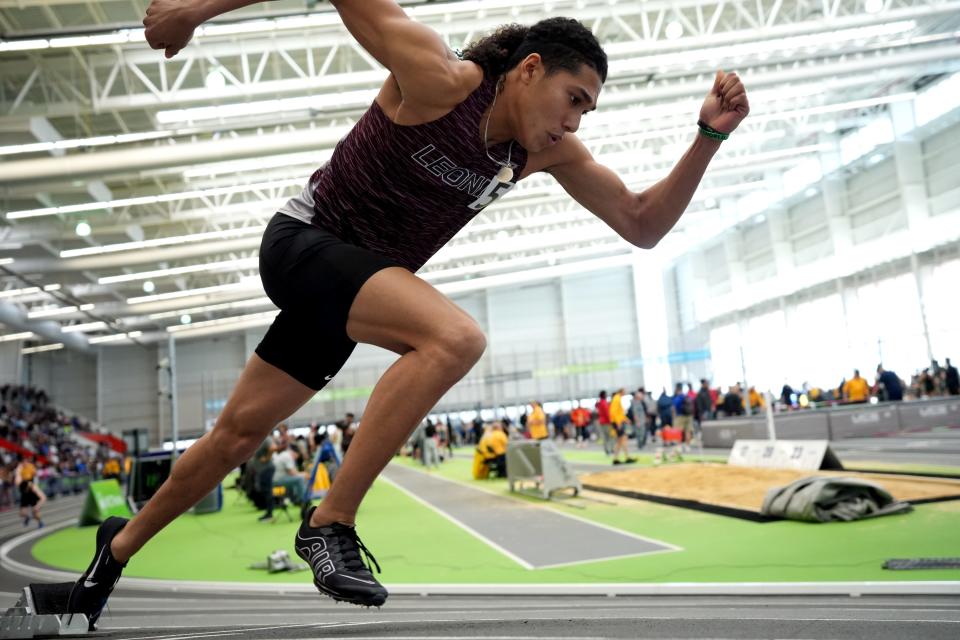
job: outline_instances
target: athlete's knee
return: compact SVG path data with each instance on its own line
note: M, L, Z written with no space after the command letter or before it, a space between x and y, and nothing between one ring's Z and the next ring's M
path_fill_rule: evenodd
M263 415L251 407L242 405L235 407L227 407L219 417L216 426L211 433L211 437L216 450L220 452L225 458L237 464L250 458L262 443L274 425L265 423Z
M459 376L465 375L476 363L482 355L486 347L486 338L480 328L472 319L466 318L453 321L445 325L443 330L435 336L423 350L440 366Z

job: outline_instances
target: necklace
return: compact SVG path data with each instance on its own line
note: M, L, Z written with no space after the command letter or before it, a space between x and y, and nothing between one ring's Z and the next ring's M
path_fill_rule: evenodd
M484 133L484 149L486 154L490 160L496 163L501 167L496 176L496 179L501 182L509 182L513 177L513 171L510 165L514 140L511 139L508 149L508 153L506 162L501 161L494 158L490 155L488 145L488 137L489 125L499 92L503 82L502 76L497 84L493 101L486 121Z

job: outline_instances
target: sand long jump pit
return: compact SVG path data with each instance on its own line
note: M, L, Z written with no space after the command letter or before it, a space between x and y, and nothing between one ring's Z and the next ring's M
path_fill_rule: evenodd
M946 500L960 499L960 479L873 472L780 470L744 467L713 463L681 463L648 468L587 474L579 476L584 488L616 495L736 517L758 522L780 520L762 515L760 511L765 496L770 489L786 486L792 482L810 476L851 477L876 483L892 494L895 499L916 504Z

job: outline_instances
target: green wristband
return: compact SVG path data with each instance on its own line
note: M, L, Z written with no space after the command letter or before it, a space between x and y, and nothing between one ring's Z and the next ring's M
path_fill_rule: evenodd
M705 136L712 139L723 141L728 139L730 134L720 132L714 129L701 120L697 123L700 133Z

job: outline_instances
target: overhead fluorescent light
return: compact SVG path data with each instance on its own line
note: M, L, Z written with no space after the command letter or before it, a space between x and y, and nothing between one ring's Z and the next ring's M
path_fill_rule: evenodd
M172 193L78 204L25 210L11 211L6 214L6 219L19 219L50 216L134 206L171 202L193 199L202 199L222 195L233 195L241 193L293 186L302 186L304 182L303 178L292 178L251 184Z
M72 325L61 326L60 330L64 333L72 333L92 331L102 330L108 327L107 323L102 321L96 321L94 322L80 323Z
M271 325L279 310L274 310L267 312L238 316L188 324L180 324L168 326L166 332L179 338L186 337L195 337L225 333L246 329Z
M364 89L358 90L316 94L307 96L227 104L213 106L159 111L154 115L159 124L190 123L207 120L220 120L236 117L245 117L294 111L323 111L333 108L355 108L369 106L379 93L379 89ZM386 71L379 75L386 75Z
M105 336L97 336L88 338L88 342L91 344L98 344L122 341L128 339L136 338L142 336L142 331L133 331L131 332L123 333Z
M64 347L63 343L56 343L52 344L24 348L20 351L23 355L27 355L37 353L58 350L63 349Z
M186 243L239 237L262 234L267 225L257 225L248 227L178 236L173 236L148 240L136 241L67 250L60 252L60 257L65 258L92 255L97 255L122 251L177 245Z
M58 307L54 308L42 309L35 311L29 311L27 314L28 319L33 319L57 316L77 312L79 307L75 306L65 306L63 307Z
M86 147L102 146L157 139L173 136L173 131L150 131L146 132L73 139L0 146L0 155L13 155L23 153L46 152Z
M192 307L189 308L151 314L146 317L152 320L162 319L176 317L186 314L192 315L214 311L244 308L273 304L271 300L266 296L224 303Z
M237 282L228 284L192 289L183 290L151 295L129 298L125 301L130 305L195 296L247 288L251 287L253 283L243 282Z
M36 335L32 332L20 332L18 333L8 334L4 335L0 335L0 342L6 342L22 340L27 340L36 338Z
M255 268L259 266L259 258L256 256L249 258L237 259L156 270L152 271L126 274L98 278L98 284L110 284L140 280L147 280L158 277L203 272L208 272L229 269L244 269Z
M571 263L484 277L473 279L436 285L437 289L447 295L483 289L540 281L567 275L581 274L586 272L619 267L631 265L634 259L633 253L593 260L580 261Z

